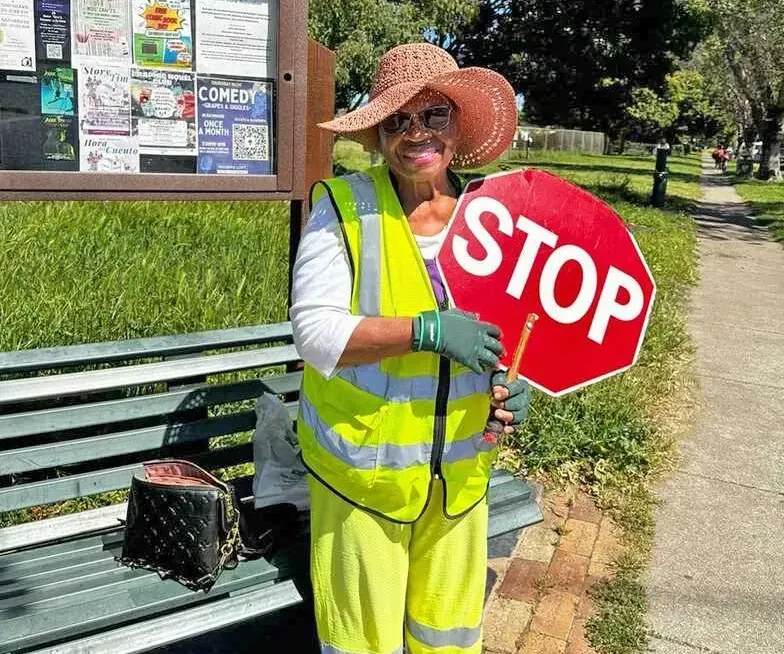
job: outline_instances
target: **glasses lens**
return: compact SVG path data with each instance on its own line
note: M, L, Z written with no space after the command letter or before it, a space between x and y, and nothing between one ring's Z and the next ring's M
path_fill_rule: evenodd
M436 131L444 130L449 125L451 116L451 107L444 105L445 106L432 107L425 110L422 113L423 122L426 128Z
M391 134L397 133L405 130L408 126L410 115L400 112L392 114L381 122L380 126L386 133Z

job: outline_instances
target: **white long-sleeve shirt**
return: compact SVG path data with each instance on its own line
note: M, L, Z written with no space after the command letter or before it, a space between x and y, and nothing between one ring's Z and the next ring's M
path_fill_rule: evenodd
M363 317L351 314L352 277L349 257L335 211L328 197L324 196L317 202L303 231L293 272L291 317L295 345L300 356L325 376L330 378L336 371L336 367L354 330ZM414 236L424 259L434 259L446 234L444 230L435 236Z

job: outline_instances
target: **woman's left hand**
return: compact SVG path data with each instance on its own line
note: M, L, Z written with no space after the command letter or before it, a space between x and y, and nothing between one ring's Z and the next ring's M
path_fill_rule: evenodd
M492 397L491 405L494 409L493 416L504 424L504 432L512 433L516 427L527 418L531 398L530 387L526 381L519 378L511 382L507 381L505 371L496 371L491 378Z

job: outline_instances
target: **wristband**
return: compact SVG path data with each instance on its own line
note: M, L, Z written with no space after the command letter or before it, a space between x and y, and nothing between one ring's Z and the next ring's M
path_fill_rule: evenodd
M420 314L419 332L417 336L417 341L418 351L424 350L432 352L440 352L440 348L442 343L441 322L439 312L435 311L428 311Z

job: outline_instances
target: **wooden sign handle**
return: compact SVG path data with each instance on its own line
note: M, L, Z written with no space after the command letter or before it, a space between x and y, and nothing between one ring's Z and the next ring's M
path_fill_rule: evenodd
M537 313L529 313L528 315L519 340L514 353L512 362L507 371L507 381L512 382L517 378L523 355L534 326L539 317Z

